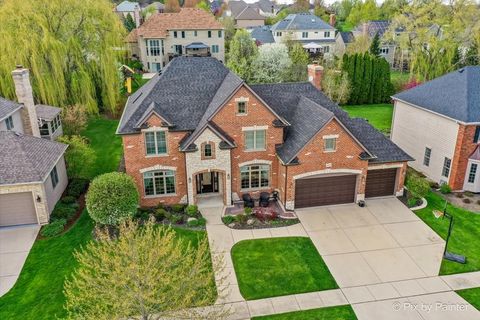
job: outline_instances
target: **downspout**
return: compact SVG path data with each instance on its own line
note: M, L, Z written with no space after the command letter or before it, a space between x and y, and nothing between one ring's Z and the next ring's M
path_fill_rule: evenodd
M188 175L187 165L186 156L186 152L183 152L184 158L184 162L185 176L185 180L187 191L186 189L187 197L187 203L190 204L189 192ZM192 182L192 195L193 193L193 180Z
M287 191L287 187L288 171L288 166L285 166L285 174L284 191L284 206L286 206Z

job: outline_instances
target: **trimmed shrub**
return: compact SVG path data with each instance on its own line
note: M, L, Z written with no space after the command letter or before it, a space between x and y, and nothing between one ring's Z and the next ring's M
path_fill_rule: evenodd
M177 224L181 224L183 221L183 217L180 215L174 214L168 219L172 222L170 223Z
M61 200L62 203L65 204L72 204L76 202L76 198L72 196L64 196Z
M451 187L447 184L445 183L440 186L440 192L443 194L447 194L451 193Z
M199 211L198 210L198 206L196 205L188 205L186 208L186 214L191 217L195 217L197 216Z
M86 198L86 203L87 209L92 219L98 223L108 225L115 225L125 220L134 216L137 211L139 200L139 195L133 178L123 173L117 172L112 172L101 175L95 178L90 185Z
M67 188L66 192L67 196L71 196L77 198L83 193L84 193L87 188L88 184L89 183L87 179L78 178L74 178L72 179L71 179L67 187Z
M51 214L51 220L54 221L63 219L68 220L69 220L75 215L76 211L77 210L73 207L60 203L58 203L55 207Z
M194 218L189 218L187 222L187 226L191 227L195 227L199 225L199 223L198 219Z
M154 213L154 215L157 221L161 221L167 217L168 215L169 217L168 211L163 208L157 208Z
M243 224L247 222L248 218L249 217L245 214L237 214L235 217L235 221L237 221L239 223Z
M172 211L175 213L183 213L185 208L185 205L181 204L175 204L171 206Z
M231 215L224 215L226 216L222 217L222 222L223 220L224 224L228 225L234 222L235 221L235 217Z
M414 197L411 197L413 198L409 198L407 201L407 204L409 208L414 207L416 206L418 199Z
M428 182L424 179L415 175L407 175L406 184L406 186L411 194L415 197L418 198L422 198L426 196L430 190L430 186Z
M199 217L197 221L198 221L198 225L201 226L205 226L207 221L204 217Z
M60 219L54 221L47 225L43 226L40 232L43 237L51 237L55 236L59 234L63 231L66 224L66 220L64 219Z

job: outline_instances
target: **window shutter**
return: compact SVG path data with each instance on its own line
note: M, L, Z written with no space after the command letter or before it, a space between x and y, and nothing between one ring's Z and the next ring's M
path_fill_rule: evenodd
M480 126L477 126L475 132L473 141L474 143L478 143L479 138L480 134Z

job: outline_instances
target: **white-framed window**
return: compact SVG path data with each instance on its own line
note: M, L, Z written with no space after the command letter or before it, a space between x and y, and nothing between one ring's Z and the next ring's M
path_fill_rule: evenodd
M7 130L12 130L14 127L13 119L12 116L9 116L5 121Z
M55 165L50 173L50 178L51 178L53 190L58 184L59 180L58 173Z
M475 163L472 163L470 167L470 169L468 177L468 183L473 183L475 182L476 174L478 167L479 166Z
M153 131L151 132L145 132L144 137L145 135L145 140L146 154L147 156L156 155L162 155L167 154L167 150L166 133L165 131Z
M324 34L325 39L326 38L330 37L330 31L325 31Z
M185 38L185 31L181 31L181 37L184 38Z
M151 39L147 41L147 55L152 56L160 56L161 48L160 40L156 39Z
M219 45L212 45L212 53L218 53L219 51Z
M265 150L266 148L266 130L262 129L260 130L249 130L244 132L245 150L250 151L261 150Z
M451 164L451 159L450 159L446 157L445 156L442 171L442 176L448 178L449 176Z
M208 34L208 38L211 38L212 36L212 31L210 30L206 33Z
M269 187L270 167L269 165L247 165L249 166L244 166L240 168L241 176L241 189L249 189L262 188Z
M60 115L57 115L53 120L51 123L51 130L53 134L60 126L61 124L60 118Z
M237 114L240 115L246 115L247 113L247 101L237 101Z
M46 136L50 135L48 124L47 122L45 123L43 123L42 126L39 126L40 134L42 136Z
M388 54L389 52L389 48L387 47L382 47L380 50L381 54Z
M198 33L196 29L194 32L194 36L197 37L198 35Z
M423 164L428 167L430 163L431 153L431 148L427 147L425 148Z
M218 37L221 38L222 38L222 30L218 30Z
M336 151L336 144L337 138L335 137L327 137L323 139L324 141L324 151L327 152L332 152Z
M172 170L160 170L158 171L151 171L143 173L144 187L145 196L166 195L171 194L175 194L175 172Z
M308 38L308 32L302 32L302 38Z
M276 36L279 37L283 36L282 35L282 32L276 32Z

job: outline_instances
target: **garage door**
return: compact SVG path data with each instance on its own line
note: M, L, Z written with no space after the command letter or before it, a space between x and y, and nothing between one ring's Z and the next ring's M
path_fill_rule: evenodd
M365 195L367 198L370 197L389 196L394 194L397 170L396 167L392 169L369 170L367 174L366 185L366 190Z
M4 194L0 195L0 226L7 226L27 224L38 224L37 220L32 194L31 192L25 192L21 193Z
M355 201L356 179L356 175L343 175L341 176L333 176L314 178L309 178L296 180L295 195L295 208L301 208L346 203L351 203Z

